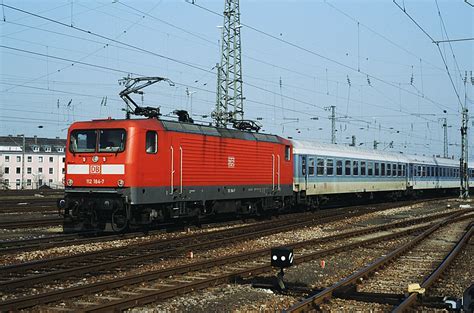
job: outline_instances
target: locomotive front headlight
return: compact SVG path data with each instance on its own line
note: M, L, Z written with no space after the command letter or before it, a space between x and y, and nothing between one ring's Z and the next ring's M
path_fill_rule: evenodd
M67 186L72 186L73 184L73 180L72 179L68 179L67 182Z
M117 183L118 185L118 187L123 187L124 185L124 180L120 179L119 179Z

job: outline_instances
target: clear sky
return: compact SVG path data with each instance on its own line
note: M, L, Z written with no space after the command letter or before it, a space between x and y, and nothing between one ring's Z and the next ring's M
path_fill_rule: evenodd
M443 131L441 118L448 118L449 154L458 158L460 151L460 111L467 92L467 103L474 121L472 102L474 95L469 72L474 70L474 40L439 44L440 50L392 0L267 1L263 0L241 0L243 86L245 119L259 119L265 132L300 139L330 142L331 124L325 107L336 105L337 143L348 144L354 135L358 146L372 148L374 140L380 142L378 149L430 155L443 153ZM216 77L215 64L220 61L220 39L224 1L193 0L198 6L183 0L158 0L154 1L108 0L1 0L0 41L0 135L17 134L65 137L68 125L75 121L109 117L124 118L123 102L118 95L122 88L117 81L129 73L135 76L164 76L175 82L173 87L163 83L145 89L144 105L160 107L165 116L176 109L187 109L194 119L208 123L215 104ZM474 0L396 0L434 40L474 38ZM445 58L453 83L448 76L441 54ZM468 81L465 88L463 81L466 70ZM471 161L474 151L471 138Z

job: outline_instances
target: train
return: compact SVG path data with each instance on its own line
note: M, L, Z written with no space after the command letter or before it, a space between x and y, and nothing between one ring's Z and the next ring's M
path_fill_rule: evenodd
M338 145L288 139L276 135L196 124L153 117L130 119L104 119L73 123L68 130L65 171L65 196L57 202L64 215L64 232L94 231L117 232L150 227L157 224L187 220L198 220L228 214L243 216L282 212L288 209L315 209L332 198L344 198L350 201L362 198L370 199L383 195L397 198L424 192L455 192L459 189L460 173L459 163L451 159L402 154ZM469 177L474 179L474 164L469 163Z

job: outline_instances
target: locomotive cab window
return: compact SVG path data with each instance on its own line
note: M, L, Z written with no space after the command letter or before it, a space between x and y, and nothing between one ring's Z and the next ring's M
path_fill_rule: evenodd
M158 140L158 136L156 132L154 131L147 131L146 136L146 153L150 154L154 154L157 153L158 146L157 145Z
M119 129L103 129L99 131L99 143L98 152L120 152L124 151L125 147L126 134L125 130Z
M95 152L96 148L97 136L97 130L75 130L71 132L70 139L70 144L69 148L72 153L83 152Z

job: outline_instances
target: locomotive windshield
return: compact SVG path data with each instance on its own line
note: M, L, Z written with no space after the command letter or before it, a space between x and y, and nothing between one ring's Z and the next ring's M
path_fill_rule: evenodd
M71 132L70 139L70 151L74 153L79 152L119 152L124 151L125 147L126 134L125 130L119 129L103 129L101 130L75 130Z
M124 151L126 134L124 130L118 129L106 129L104 130L99 130L99 143L98 152L119 152Z

